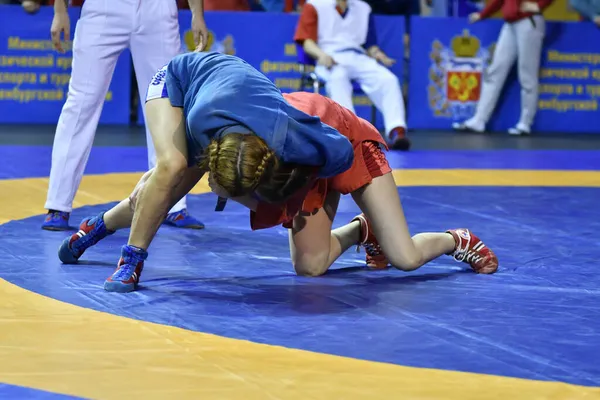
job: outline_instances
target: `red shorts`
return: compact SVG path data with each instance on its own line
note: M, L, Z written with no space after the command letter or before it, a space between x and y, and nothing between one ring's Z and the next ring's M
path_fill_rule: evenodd
M354 148L354 163L346 172L331 178L317 180L312 187L307 188L296 195L284 204L278 205L259 203L256 212L251 212L251 228L254 230L267 228L283 224L287 228L291 228L293 219L300 211L312 213L323 207L328 193L335 192L342 194L349 194L370 183L375 178L391 172L390 166L382 149L383 144L373 141L363 141Z

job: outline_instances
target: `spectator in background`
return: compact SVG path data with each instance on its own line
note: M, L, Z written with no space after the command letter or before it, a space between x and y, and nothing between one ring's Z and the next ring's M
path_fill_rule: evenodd
M593 22L600 27L600 0L569 0L570 6L580 14L587 19Z
M354 112L352 97L353 93L352 80L356 80L375 105L384 115L385 136L393 149L408 150L411 144L406 135L405 109L399 82L396 76L381 64L389 67L396 61L388 57L378 46L370 6L362 0L309 0L303 7L294 40L301 45L306 53L318 61L315 72L325 83L328 96L338 103Z
M507 77L515 62L517 60L518 76L521 87L521 111L520 118L515 127L509 129L509 135L525 135L530 134L537 108L539 79L539 71L543 40L545 35L545 22L542 11L550 5L553 0L537 0L533 1L513 0L493 0L479 13L473 13L468 17L471 23L485 19L501 9L505 22L502 27L495 49L492 61L485 73L482 85L481 96L474 116L463 123L453 123L454 130L483 132L497 104L498 99Z

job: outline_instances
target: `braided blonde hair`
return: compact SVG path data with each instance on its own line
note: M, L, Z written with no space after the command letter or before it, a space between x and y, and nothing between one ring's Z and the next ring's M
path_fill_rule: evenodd
M308 182L308 175L313 176L302 167L283 164L275 153L260 137L252 134L230 133L210 142L200 163L200 167L211 173L212 179L232 197L242 197L256 192L264 201L277 202L282 201L294 193Z

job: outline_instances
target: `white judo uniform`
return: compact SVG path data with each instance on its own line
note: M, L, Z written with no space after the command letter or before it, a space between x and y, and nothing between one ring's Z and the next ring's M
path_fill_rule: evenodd
M346 12L342 15L336 8L336 0L308 0L296 31L295 41L309 39L314 40L318 47L334 59L335 65L329 69L321 65L316 65L315 72L325 83L327 95L341 105L354 112L352 81L357 81L361 88L383 115L386 134L398 127L406 128L405 108L399 80L391 71L367 55L363 46L377 45L371 18L371 7L363 0L348 0Z

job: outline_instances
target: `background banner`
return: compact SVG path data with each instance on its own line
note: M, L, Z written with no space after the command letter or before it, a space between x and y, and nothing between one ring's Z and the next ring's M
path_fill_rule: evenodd
M494 52L495 43L503 22L499 20L490 20L471 25L463 18L423 18L417 17L412 20L409 96L409 127L416 129L450 129L452 122L466 119L473 115L480 94L483 74ZM566 23L548 22L540 73L538 111L533 131L565 133L569 132L600 133L600 49L596 44L600 36L597 26L587 23ZM488 126L490 130L507 130L518 122L520 111L520 90L515 66L507 81L495 112Z
M69 51L64 54L59 53L53 49L50 37L50 31L53 15L52 7L42 7L36 15L30 15L24 12L21 6L0 6L0 123L56 124L67 95L72 61L71 43L67 43ZM124 51L119 58L99 122L106 124L128 124L130 117L131 71L130 52ZM71 39L79 16L79 8L73 8L69 10L71 22Z
M407 107L409 129L449 129L453 121L464 120L472 115L479 98L484 71L494 53L494 49L503 21L494 19L470 25L464 18L413 17L409 67L405 68L404 39L405 29L403 17L376 16L376 25L379 42L384 50L398 62L391 69L404 83L405 73L409 70ZM28 15L18 6L3 6L0 15L0 123L56 123L67 94L72 57L71 52L60 54L52 49L49 33L53 13L51 7L44 7L35 15ZM548 22L540 75L539 111L533 129L544 132L571 132L600 133L600 51L595 44L600 38L600 33L593 23L573 22ZM296 46L292 39L298 19L294 14L257 12L247 13L208 12L206 18L210 31L209 49L239 56L265 74L284 92L307 89L300 87L300 76ZM128 124L130 120L132 69L129 51L124 51L118 61L106 100L100 122L104 124ZM490 130L506 130L517 122L520 109L520 91L516 69L510 75L489 126ZM191 14L187 9L179 12L183 51L188 51L192 43L190 28ZM354 94L357 113L365 119L370 119L371 109L369 99L361 92ZM79 8L70 11L73 32L79 16ZM143 124L141 108L138 104L138 123ZM382 128L381 117L378 112L377 128Z

